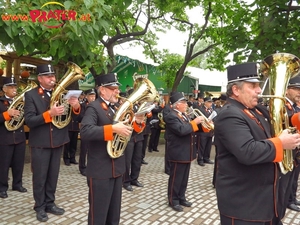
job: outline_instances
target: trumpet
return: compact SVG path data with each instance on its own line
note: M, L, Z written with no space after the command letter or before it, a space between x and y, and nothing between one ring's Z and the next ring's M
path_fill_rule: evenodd
M204 120L201 124L204 128L210 131L213 131L214 130L214 126L210 121L199 109L194 109L192 106L187 109L187 113L190 117L192 115L196 117L202 116ZM212 117L211 119L212 119L216 116L216 112Z

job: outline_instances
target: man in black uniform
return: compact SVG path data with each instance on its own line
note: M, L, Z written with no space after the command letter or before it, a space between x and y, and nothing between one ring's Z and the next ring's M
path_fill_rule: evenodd
M278 137L272 137L271 132L269 113L264 111L265 108L259 108L258 100L261 93L257 63L246 63L238 65L227 67L228 76L227 97L227 102L216 118L214 129L215 133L215 143L218 149L218 159L216 183L216 190L221 223L223 225L277 225L282 224L280 220L281 218L279 214L284 206L279 204L280 188L277 188L281 182L279 178L280 174L279 168L276 162L281 162L283 158L283 149L292 149L300 144L300 134L291 134L288 130L284 130Z
M173 92L170 98L170 103L172 107L169 111L164 113L164 120L166 124L166 132L168 144L167 157L170 163L170 174L168 184L168 198L169 206L176 211L183 211L182 206L191 207L192 203L187 201L185 195L187 187L190 168L191 163L196 157L195 135L194 132L198 130L197 124L203 123L203 117L200 116L191 121L185 113L188 106L187 101L181 92Z
M129 121L123 121L115 123L113 120L116 108L110 107L111 103L118 103L119 85L116 74L110 73L105 75L99 75L96 80L99 89L97 89L99 96L96 100L88 105L82 120L80 132L82 140L87 141L89 146L86 172L89 189L89 204L88 225L103 225L107 224L114 225L119 225L121 206L122 182L122 176L125 171L125 157L123 155L118 158L111 158L107 151L107 142L114 140L114 134L118 134L127 137L132 134L132 127L124 124Z
M151 133L151 126L150 122L152 117L152 112L148 112L150 113L147 113L146 125L143 131L142 130L143 135L143 139L142 152L142 164L148 165L147 164L149 163L144 160L144 159L146 155L146 151L148 144L149 137Z
M63 147L69 141L68 130L67 126L61 129L58 128L52 124L52 118L63 114L65 110L63 105L58 105L57 102L50 105L51 94L56 82L55 72L52 65L43 64L37 66L39 86L25 93L25 104L24 108L25 114L25 122L30 129L29 138L29 145L31 149L31 167L33 175L33 194L35 202L34 209L36 212L37 220L44 222L48 220L47 212L57 215L61 215L64 213L64 209L56 207L55 201L55 195L60 165L60 159ZM78 114L80 113L80 105L77 97L72 96L68 101L72 108L73 113Z
M128 191L133 191L132 185L139 187L143 187L143 184L138 181L139 176L142 163L141 164L142 160L143 140L144 136L142 132L146 125L144 121L146 115L142 114L139 114L135 115L135 120L133 123L133 131L130 139L125 150L126 171L123 178L123 187ZM135 113L138 110L139 106L138 104L135 104L133 108Z
M152 117L150 122L151 126L151 133L148 145L148 152L153 152L151 151L159 152L158 147L161 130L161 128L159 125L159 120L158 113L162 112L164 105L160 105L158 101L153 103L155 104L155 108L151 111L152 113Z
M287 102L286 106L288 115L292 119L299 118L299 116L300 109L297 104L300 100L300 77L296 76L290 80L287 88L286 95ZM299 212L300 212L300 201L298 201L296 197L297 195L298 181L300 169L300 151L298 147L294 152L295 158L294 169L290 175L289 173L285 176L291 175L290 176L290 180L288 188L292 191L291 192L287 198L288 203L287 207L292 210ZM289 124L293 124L292 120ZM297 127L298 130L300 130L300 127ZM297 113L298 115L293 115Z
M22 179L24 164L26 143L26 139L23 125L16 130L10 131L5 126L5 121L9 122L11 119L16 118L20 115L20 111L15 109L8 109L17 93L17 85L14 80L14 78L6 77L3 81L3 86L4 96L0 98L0 134L1 138L0 147L0 195L1 198L7 198L8 183L8 179L9 167L13 168L12 169L12 189L21 192L27 192L26 188L22 187Z
M81 174L81 175L86 176L86 160L88 149L88 143L81 139L80 146L79 165L79 170ZM82 103L81 104L81 117L83 117L87 107L91 102L95 101L96 97L96 93L95 93L94 89L90 89L85 92L86 100Z
M64 148L63 157L65 165L70 166L70 164L78 164L75 157L76 155L77 146L79 130L79 125L81 121L82 117L82 116L81 112L80 114L72 114L71 116L71 120L68 126L68 130L70 142L64 145Z
M204 163L211 164L214 162L210 160L210 156L212 144L213 131L209 131L205 129L202 125L199 125L199 130L197 133L197 150L198 152L197 161L200 166L204 166ZM203 105L199 106L196 106L202 113L206 118L210 118L209 117L213 111L212 106L212 100L210 97L206 97L205 96Z

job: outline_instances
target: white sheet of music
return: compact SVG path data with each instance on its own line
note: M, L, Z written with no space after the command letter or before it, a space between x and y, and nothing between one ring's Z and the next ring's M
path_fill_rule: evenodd
M79 98L80 94L81 96L82 91L80 90L69 90L65 96L64 95L64 99L68 99L73 96Z

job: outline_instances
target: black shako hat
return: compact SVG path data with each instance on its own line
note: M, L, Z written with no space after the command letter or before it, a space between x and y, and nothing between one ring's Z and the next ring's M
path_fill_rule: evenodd
M288 84L288 88L293 87L295 87L300 88L300 76L295 76L297 77L294 77L290 79Z
M3 86L17 86L17 82L16 84L14 77L5 77L3 80Z
M38 74L38 76L44 76L51 75L55 75L55 72L53 66L49 64L41 64L43 65L38 65L36 69Z
M204 100L204 102L212 102L212 99L209 97L205 97Z
M222 93L219 98L221 100L226 101L227 97L226 94L224 94Z
M88 89L90 90L86 90L85 93L87 95L97 94L96 93L94 89Z
M227 67L228 84L229 83L231 83L239 81L243 81L255 83L260 82L260 79L259 64L255 62L250 62L252 63L245 63L237 65L235 65Z
M187 101L187 99L185 98L183 93L181 92L173 92L171 96L170 97L170 104L173 104L179 101L183 101L181 100Z
M116 73L107 73L109 74L102 75L98 75L96 79L96 84L99 86L118 86L122 85L118 82L117 75Z

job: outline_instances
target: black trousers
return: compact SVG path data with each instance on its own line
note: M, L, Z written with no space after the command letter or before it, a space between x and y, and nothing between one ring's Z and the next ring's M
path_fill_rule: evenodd
M221 225L282 225L282 222L275 219L276 220L270 221L265 221L261 222L257 221L248 221L240 220L235 218L227 217L221 214L220 215Z
M168 175L170 175L170 162L168 158L168 154L167 151L168 147L167 143L168 143L166 139L165 142L165 165L164 169L165 168L164 172Z
M213 176L212 183L214 188L216 184L217 167L217 163L218 165L217 161L218 155L217 147L215 144L215 160L214 167Z
M81 139L80 148L79 163L79 170L81 173L85 171L86 167L86 160L88 148L88 146L87 142L86 142Z
M149 151L156 150L157 150L158 145L159 141L160 133L161 133L161 129L152 128L151 131L151 132L148 148Z
M146 154L146 149L147 147L150 134L145 134L144 136L143 134L144 140L143 139L142 154L142 159L144 159Z
M138 178L140 173L142 157L142 151L143 141L133 142L135 141L129 141L125 150L126 170L126 171L123 178L123 184L126 186L130 185L131 180L132 181L136 181Z
M1 192L9 190L8 189L8 179L9 169L11 166L12 172L12 188L14 189L18 188L22 186L22 178L24 165L25 155L26 143L25 141L18 144L12 145L1 145L0 148L0 190Z
M170 162L170 174L168 184L168 198L169 204L173 206L175 205L179 205L181 201L186 201L186 197L185 195L187 187L190 169L190 163L186 163Z
M212 137L207 133L198 133L197 135L198 139L197 143L198 155L197 161L199 162L201 161L205 161L210 159L210 156L212 144Z
M74 162L75 160L75 158L77 147L78 133L80 132L76 131L69 131L69 136L70 142L64 145L64 149L63 156L64 162Z
M291 185L291 195L290 195L288 204L293 204L291 203L295 204L295 201L298 199L296 198L297 194L298 182L300 170L300 165L298 165L298 166L294 168L293 178L292 176L291 180L292 184Z
M62 151L63 146L56 148L39 148L31 147L31 162L33 177L33 194L35 202L34 208L37 212L48 207L52 207L54 205L56 188L58 179L60 164L60 159Z
M88 178L89 194L89 203L88 224L91 225L119 225L121 208L122 186L122 176L116 178L102 179Z
M292 183L294 176L295 170L291 171L284 175L282 174L281 173L278 185L278 198L277 196L278 201L277 203L278 217L282 219L285 215L286 211L290 196L292 193Z

